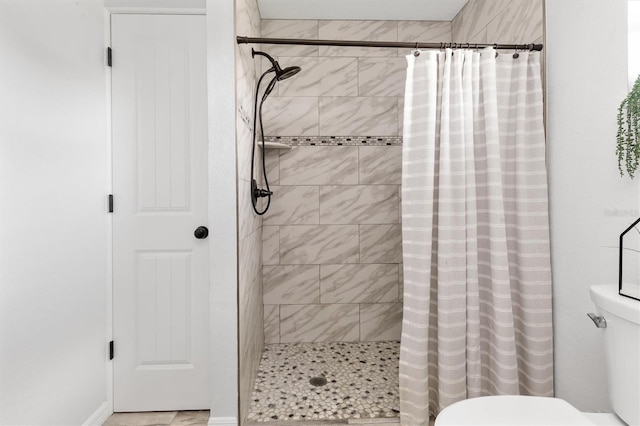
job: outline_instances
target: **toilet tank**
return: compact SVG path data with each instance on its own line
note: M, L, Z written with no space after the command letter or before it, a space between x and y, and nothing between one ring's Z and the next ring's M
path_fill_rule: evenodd
M597 308L598 314L606 319L607 328L601 328L604 340L610 400L616 414L629 425L640 425L640 301L618 295L618 284L592 285L590 289L591 298Z

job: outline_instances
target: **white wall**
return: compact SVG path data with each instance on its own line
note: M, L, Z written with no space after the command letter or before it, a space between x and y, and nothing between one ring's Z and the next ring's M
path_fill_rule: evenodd
M237 290L238 276L236 182L236 150L235 65L234 60L235 38L234 24L235 16L234 2L226 0L207 0L207 43L209 94L209 121L210 231L211 331L212 353L212 391L211 418L218 424L232 425L238 423L238 369Z
M106 399L106 332L107 222L106 204L108 163L107 158L103 15L101 0L70 0L44 1L1 0L0 5L0 397L0 424L82 424Z
M548 131L552 258L554 286L555 352L556 396L565 399L583 411L609 411L604 355L601 334L585 315L596 310L589 298L588 289L592 284L617 282L617 240L620 232L640 214L640 178L634 182L619 176L615 154L616 120L617 107L626 94L627 78L626 0L546 0L547 115Z

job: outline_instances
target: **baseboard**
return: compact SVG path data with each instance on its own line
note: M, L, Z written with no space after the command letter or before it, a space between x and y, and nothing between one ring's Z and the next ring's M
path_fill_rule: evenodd
M238 422L236 418L234 417L210 417L208 421L208 425L211 426L215 425L216 426L238 426Z
M83 426L100 426L110 417L113 412L112 408L109 401L104 401L98 408L83 424Z

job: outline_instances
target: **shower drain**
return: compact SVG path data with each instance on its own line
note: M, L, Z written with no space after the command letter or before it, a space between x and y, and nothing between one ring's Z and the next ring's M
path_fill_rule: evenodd
M324 377L314 377L310 379L310 384L317 387L326 385L327 383L327 379Z

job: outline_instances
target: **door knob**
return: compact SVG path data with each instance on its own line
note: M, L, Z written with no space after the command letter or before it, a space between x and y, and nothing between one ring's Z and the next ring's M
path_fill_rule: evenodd
M208 234L208 228L204 226L199 226L199 227L195 229L194 234L195 238L199 239L203 239L207 238Z

